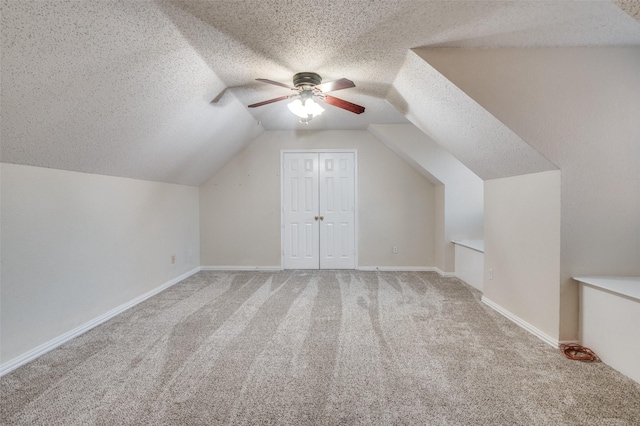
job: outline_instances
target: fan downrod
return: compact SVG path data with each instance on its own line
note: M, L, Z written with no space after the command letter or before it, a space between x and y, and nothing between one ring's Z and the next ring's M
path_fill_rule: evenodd
M295 74L293 78L293 83L296 88L299 88L305 86L315 86L319 85L322 81L322 79L320 75L316 73L312 72L300 72Z

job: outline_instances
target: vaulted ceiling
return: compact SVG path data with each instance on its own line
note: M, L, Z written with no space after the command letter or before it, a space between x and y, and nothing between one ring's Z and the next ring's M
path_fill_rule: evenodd
M445 130L446 116L469 113L474 126L489 130L500 139L491 149L502 150L507 143L520 157L504 161L524 172L552 167L488 113L479 110L427 64L419 65L420 48L455 47L470 48L640 45L639 3L627 0L605 1L523 1L283 0L226 1L208 0L86 1L2 0L1 160L5 162L199 186L262 131L278 129L365 129L371 124L414 123L483 177L494 177L497 167L487 165L489 159L475 155L473 145L455 146L467 136ZM290 93L284 88L254 81L259 77L290 84L293 74L300 71L316 71L327 81L345 77L355 81L356 87L331 94L366 107L365 114L358 115L327 105L324 114L304 127L282 102L248 110L246 105Z

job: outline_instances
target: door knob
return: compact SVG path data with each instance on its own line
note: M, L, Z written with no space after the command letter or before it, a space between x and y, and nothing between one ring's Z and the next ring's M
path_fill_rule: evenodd
M319 216L319 217L321 221L324 220L324 216Z
M320 217L316 216L314 218L317 222L319 218Z

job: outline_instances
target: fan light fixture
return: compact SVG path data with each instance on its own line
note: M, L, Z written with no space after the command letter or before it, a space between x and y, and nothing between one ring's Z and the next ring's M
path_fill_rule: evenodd
M323 83L321 76L313 72L301 72L294 75L293 79L294 87L276 81L265 79L256 79L258 81L286 88L298 92L293 95L286 95L260 102L248 105L249 108L254 108L289 99L295 99L287 105L291 112L300 118L299 123L307 124L314 118L321 114L324 110L316 101L323 102L356 114L361 114L365 111L365 107L325 94L328 92L355 87L355 85L352 81L345 78Z
M323 113L324 109L312 99L314 93L310 90L303 90L299 97L298 97L292 102L288 104L288 107L291 112L300 118L300 122L306 124L315 117Z

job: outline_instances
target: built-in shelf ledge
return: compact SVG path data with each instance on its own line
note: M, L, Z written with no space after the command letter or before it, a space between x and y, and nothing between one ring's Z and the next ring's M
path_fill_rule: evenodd
M640 277L628 277L606 276L587 276L583 277L573 277L574 280L589 286L640 301Z
M595 351L602 361L640 384L640 363L638 363L638 353L640 353L640 338L637 332L637 327L640 322L640 277L596 276L574 277L580 284L580 335L582 344Z
M484 256L484 240L452 240L455 245L455 276L475 288L482 292L483 290Z
M465 247L484 253L484 240L452 240L452 243Z

